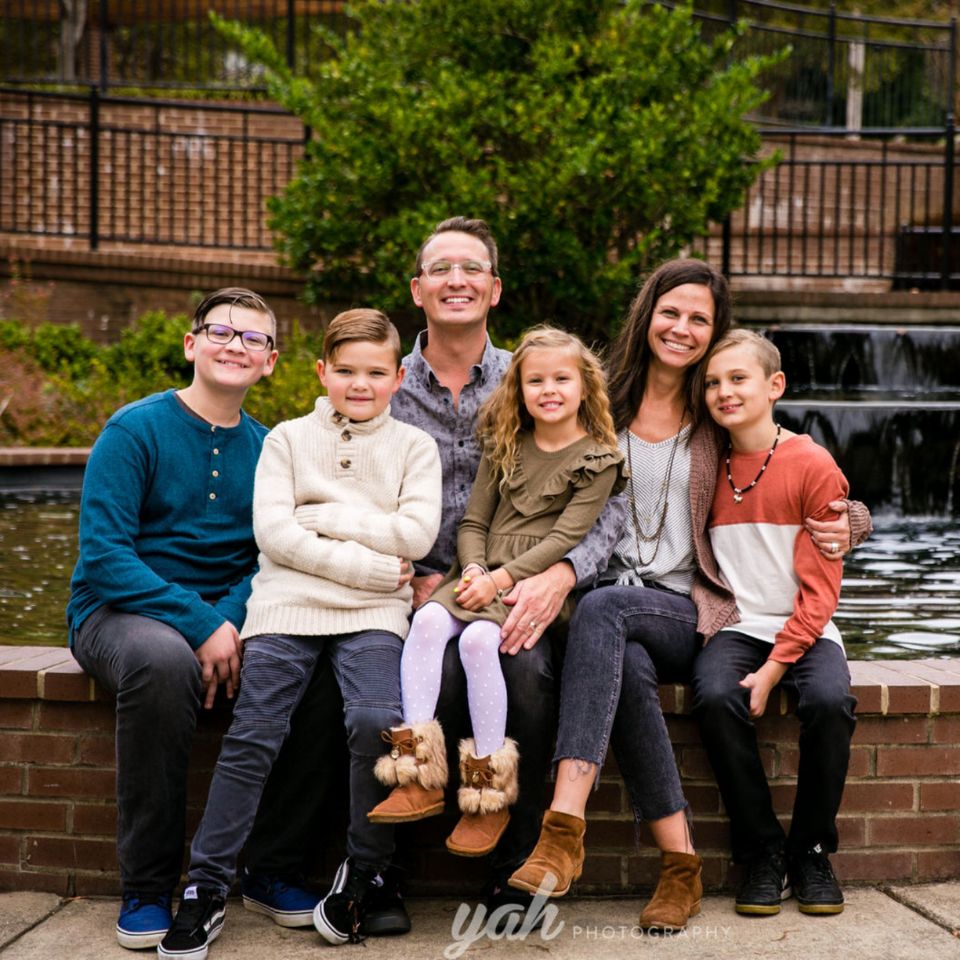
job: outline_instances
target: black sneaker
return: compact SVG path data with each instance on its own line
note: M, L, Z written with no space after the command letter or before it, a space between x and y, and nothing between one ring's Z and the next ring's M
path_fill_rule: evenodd
M392 866L379 873L379 886L376 878L368 889L364 911L359 930L361 936L379 936L404 934L411 930L411 921L404 904L400 888L399 870Z
M790 859L789 873L801 914L828 915L841 913L844 908L844 898L828 858L819 844L805 853Z
M736 913L748 915L774 915L780 912L782 900L789 898L791 892L787 877L787 869L785 859L781 851L762 855L748 862L745 868L745 875L736 897L735 906Z
M360 943L363 939L361 928L366 916L366 907L372 889L382 887L383 879L375 870L356 865L348 857L341 865L336 874L330 891L317 905L313 914L314 927L329 944Z
M531 893L509 886L507 879L521 863L496 875L488 888L486 902L488 925L493 918L492 930L499 935L512 930L518 930L522 924L527 923L527 931L532 932L541 928L544 922L543 910L533 906L535 897ZM531 907L537 910L536 916L528 917Z
M177 958L175 960L206 960L209 944L219 936L223 926L225 911L225 900L215 890L190 883L185 889L171 927L157 948L159 957Z

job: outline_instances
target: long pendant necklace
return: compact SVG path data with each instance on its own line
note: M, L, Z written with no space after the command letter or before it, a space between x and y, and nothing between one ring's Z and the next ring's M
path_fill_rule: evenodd
M627 435L627 456L631 479L631 490L630 503L637 550L637 569L648 568L653 562L659 549L669 505L669 488L674 460L683 428L683 417L672 446L665 479L662 485L663 503L656 529L649 534L642 530L638 518L636 504L636 475L633 469L632 458L632 436L628 428ZM644 559L641 554L641 542L649 543L655 541L653 552L649 559Z
M764 462L755 478L744 488L737 487L734 483L731 472L732 440L728 448L727 456L725 461L727 480L733 492L733 499L736 504L741 504L744 495L755 487L762 477L778 445L781 432L781 426L777 424L776 436L772 446Z

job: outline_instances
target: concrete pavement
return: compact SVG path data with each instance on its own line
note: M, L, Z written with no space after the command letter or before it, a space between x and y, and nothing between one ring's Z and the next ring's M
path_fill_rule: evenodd
M351 960L494 960L505 956L519 960L617 960L647 955L682 960L833 960L960 960L960 882L913 886L847 887L847 907L839 917L810 917L799 914L795 901L788 901L779 915L771 918L737 917L730 897L705 897L703 911L683 934L662 938L646 936L634 926L641 901L621 899L554 900L558 912L549 916L544 930L514 941L454 937L458 901L412 899L408 904L415 930L404 937L368 939L363 946L328 947L313 930L287 930L244 910L239 900L229 900L224 931L210 949L210 960L315 960L322 956ZM118 902L104 899L63 900L49 893L0 893L0 959L5 960L133 960L155 956L153 951L129 952L118 946L114 934Z

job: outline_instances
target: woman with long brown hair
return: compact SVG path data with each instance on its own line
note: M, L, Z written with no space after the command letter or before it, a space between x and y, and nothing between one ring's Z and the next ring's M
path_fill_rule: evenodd
M693 847L688 811L658 695L660 682L689 682L702 641L738 619L733 595L719 576L705 530L719 463L720 439L702 403L702 363L714 343L728 331L732 323L730 290L723 276L703 261L680 259L667 262L652 274L635 298L611 352L609 386L614 422L631 474L627 490L629 505L627 525L598 584L581 598L571 622L562 682L555 793L535 851L508 882L517 888L563 896L582 870L585 805L611 743L628 790L637 822L645 821L661 854L660 881L640 920L642 928L667 931L682 929L701 907L701 862ZM860 540L869 530L869 513L860 504L823 539L849 545L851 523Z

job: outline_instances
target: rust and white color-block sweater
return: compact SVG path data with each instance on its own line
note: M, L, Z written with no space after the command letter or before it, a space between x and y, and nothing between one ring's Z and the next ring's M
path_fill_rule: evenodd
M803 518L835 519L827 504L848 497L848 483L830 454L806 435L796 435L780 442L759 482L736 503L728 480L726 465L722 456L708 525L711 544L721 572L735 594L740 620L729 628L772 643L771 659L792 664L822 636L843 645L839 632L831 619L838 603L843 562L824 558L804 529ZM732 453L731 472L735 486L746 488L760 470L769 451L765 449L752 454Z

